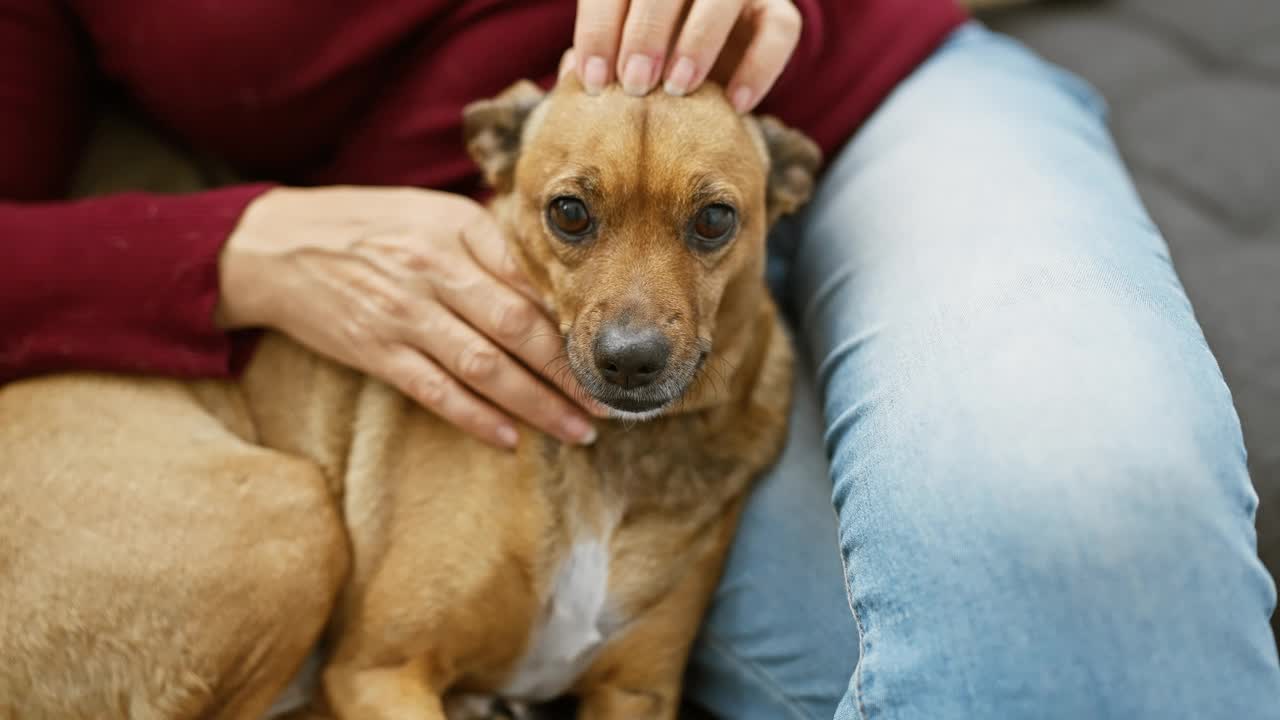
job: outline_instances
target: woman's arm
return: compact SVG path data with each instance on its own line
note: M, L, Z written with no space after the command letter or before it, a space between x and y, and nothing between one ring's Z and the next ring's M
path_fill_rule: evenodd
M0 204L0 374L0 382L60 370L97 370L188 377L222 377L231 374L247 349L244 337L239 344L213 322L219 294L218 260L222 248L247 204L267 187L248 186L181 196L126 194L69 203L33 204Z
M91 108L89 73L74 23L61 3L0 0L0 382L52 371L76 369L152 373L181 376L225 376L234 370L236 344L212 321L218 297L218 255L245 208L266 186L252 186L186 196L124 195L74 202L53 202L63 194L82 148Z
M521 282L495 224L482 207L460 196L392 188L292 190L250 186L176 196L133 193L72 202L58 201L79 154L87 102L83 62L78 58L73 20L55 11L53 3L0 0L0 382L62 370L97 370L188 377L232 375L248 354L247 335L226 329L269 327L285 332L314 350L388 381L446 419L496 445L512 448L519 438L511 419L517 417L569 443L590 442L595 435L587 415L566 396L591 404L567 373L555 380L538 376L537 369L552 368L563 349L556 326L517 287Z

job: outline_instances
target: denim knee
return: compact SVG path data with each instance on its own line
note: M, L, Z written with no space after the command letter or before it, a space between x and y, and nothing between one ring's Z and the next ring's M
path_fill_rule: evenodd
M868 717L906 692L939 692L932 707L1018 716L1018 702L1059 703L1091 717L1150 717L1151 708L1239 703L1240 717L1252 717L1254 699L1231 701L1233 681L1214 658L1234 657L1251 671L1237 677L1272 677L1275 652L1265 628L1275 589L1257 559L1251 521L1257 501L1249 482L1238 421L1216 365L1192 324L1169 318L1159 307L1138 303L1106 282L1075 279L1069 304L1052 292L1009 297L955 323L920 322L918 318L887 324L860 342L837 346L824 362L828 423L842 547L863 639L863 658L853 687ZM913 671L936 672L941 665L952 676L946 683L911 677ZM870 354L882 371L868 378L861 356ZM1209 692L1192 678L1226 683ZM929 664L913 664L921 652L937 654Z

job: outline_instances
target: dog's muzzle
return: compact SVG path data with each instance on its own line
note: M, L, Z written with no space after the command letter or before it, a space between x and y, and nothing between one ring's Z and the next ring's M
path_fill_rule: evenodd
M684 359L671 340L658 325L613 321L604 324L598 329L590 343L577 345L576 357L570 342L570 367L581 384L594 399L628 417L658 415L666 407L681 398L693 381L707 356L707 348L699 348L691 358Z

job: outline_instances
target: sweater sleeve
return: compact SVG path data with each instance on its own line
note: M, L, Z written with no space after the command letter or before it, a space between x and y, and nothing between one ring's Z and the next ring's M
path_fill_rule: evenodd
M250 338L230 336L213 325L213 314L218 298L218 255L247 204L267 187L254 185L182 196L130 194L72 202L53 202L63 193L83 143L88 102L87 72L73 22L62 3L0 0L0 383L41 373L72 369L214 377L229 375L247 355Z
M125 194L69 203L31 204L0 204L0 370L0 382L31 375L64 370L93 370L186 377L224 377L235 373L250 352L250 335L231 335L214 326L213 317L218 298L218 256L246 205L267 187L252 185L180 196Z

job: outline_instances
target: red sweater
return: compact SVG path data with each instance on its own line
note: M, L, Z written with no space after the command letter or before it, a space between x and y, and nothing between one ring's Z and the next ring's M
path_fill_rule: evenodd
M77 161L99 83L121 88L158 124L192 147L219 155L250 177L296 184L401 184L475 193L478 177L461 144L460 111L467 102L495 94L522 76L550 83L561 52L571 44L574 0L383 0L361 3L302 0L65 0L0 0L0 382L44 372L78 369L215 377L234 372L237 345L211 321L218 294L217 255L246 205L267 186L251 185L186 195L127 194L76 202L57 202ZM804 16L804 34L787 70L760 108L811 134L829 155L842 145L900 80L913 70L965 16L952 0L796 0Z

